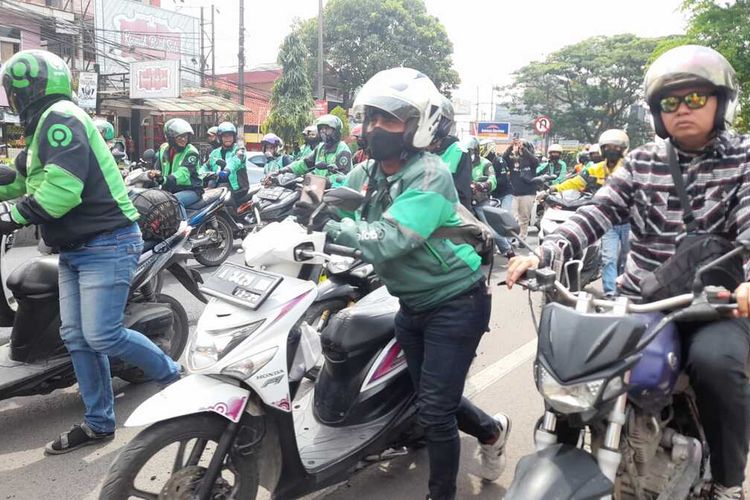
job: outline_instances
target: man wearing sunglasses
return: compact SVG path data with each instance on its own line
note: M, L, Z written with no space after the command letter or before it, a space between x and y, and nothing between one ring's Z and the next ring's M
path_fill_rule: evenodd
M666 140L639 147L626 157L623 164L594 196L592 205L583 207L553 234L546 238L537 255L514 258L509 265L507 281L510 287L528 270L542 264L556 268L564 261L579 256L584 248L601 237L613 226L631 220L631 248L622 282L623 294L640 295L660 267L676 253L687 236L726 235L731 239L750 227L750 138L728 129L734 119L738 98L738 85L734 69L722 55L707 47L687 45L672 49L658 58L649 69L644 82L646 98L653 116L657 135ZM750 351L750 283L744 282L735 289L737 304L736 318L707 322L678 323L684 355L683 366L690 378L710 450L713 499L741 499L750 435L750 393L745 367ZM675 182L680 174L685 188L683 198Z

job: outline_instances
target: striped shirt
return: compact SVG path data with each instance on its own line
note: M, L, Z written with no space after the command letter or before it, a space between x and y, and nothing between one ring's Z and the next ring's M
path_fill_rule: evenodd
M678 242L684 235L683 211L670 173L665 142L650 143L631 152L622 165L595 194L591 205L582 207L542 243L543 264L558 270L562 262L581 256L582 250L603 236L612 226L631 222L630 250L622 283L622 291L629 295L640 295L640 281L673 255ZM724 131L714 139L705 152L695 157L677 151L689 200L700 232L728 234L732 239L750 226L750 136Z

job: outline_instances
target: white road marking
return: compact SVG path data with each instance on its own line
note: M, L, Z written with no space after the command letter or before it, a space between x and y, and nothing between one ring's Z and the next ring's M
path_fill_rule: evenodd
M515 350L494 363L468 378L465 385L464 395L468 398L471 398L494 384L534 356L537 348L537 339L535 338Z

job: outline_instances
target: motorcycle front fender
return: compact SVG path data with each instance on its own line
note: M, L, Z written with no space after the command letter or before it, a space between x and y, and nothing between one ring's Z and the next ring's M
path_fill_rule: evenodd
M186 377L168 386L163 390L148 399L138 406L125 423L125 427L136 427L149 425L158 422L186 415L210 411L220 415L235 423L239 421L249 401L250 391L217 378L204 375L194 374Z
M587 452L569 445L557 444L522 458L517 465L513 481L506 495L505 500L597 500L612 494L613 485L602 473L595 458Z

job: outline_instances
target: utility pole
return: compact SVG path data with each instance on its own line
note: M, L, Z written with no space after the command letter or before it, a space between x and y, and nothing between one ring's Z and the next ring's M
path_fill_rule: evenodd
M205 57L204 30L204 8L202 5L200 8L200 73L201 71L200 79L200 83L201 87L204 87L205 79L205 73L206 69L205 67L206 61Z
M317 89L318 99L324 99L324 65L323 42L323 0L319 0L318 25L318 66L317 70L318 76L318 84Z
M210 40L211 46L211 58L212 56L211 69L212 73L211 74L212 78L211 81L212 87L215 83L215 33L214 14L215 8L213 3L211 6L211 36Z
M239 52L238 56L239 62L238 68L239 72L238 78L239 94L239 104L244 106L244 99L245 95L244 90L244 65L245 61L244 48L244 0L240 0L239 13ZM239 131L240 135L244 140L244 111L239 113L240 118L239 121Z

